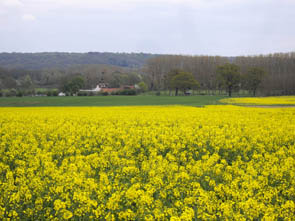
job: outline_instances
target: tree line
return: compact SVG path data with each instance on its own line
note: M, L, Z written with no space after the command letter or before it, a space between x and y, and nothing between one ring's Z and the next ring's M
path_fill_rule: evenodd
M155 57L148 60L142 72L150 90L169 90L169 75L175 70L181 70L192 74L199 84L199 89L202 90L208 91L208 93L217 93L220 91L225 89L233 91L237 91L241 89L250 90L255 96L258 92L263 95L284 95L295 94L295 52L291 53L281 53L256 56L222 57L220 56L180 56L168 55ZM234 65L238 74L237 81L238 83L234 85L232 89L225 86L224 79L221 79L221 72L220 67L229 64L227 63Z
M224 88L227 92L229 96L232 96L232 92L238 90L242 88L246 89L255 96L257 90L261 84L263 79L266 75L266 72L261 68L255 67L248 69L246 74L241 75L239 66L229 63L225 64L217 67L217 81L220 88ZM175 96L179 96L178 95L179 90L183 92L184 95L191 95L191 90L195 90L200 88L200 84L195 78L192 73L177 69L174 69L164 76L164 81L169 91L169 94L172 95L172 90L175 90Z
M11 69L0 68L0 93L2 90L2 95L13 96L20 94L26 95L45 94L55 91L63 91L73 93L82 88L85 89L91 89L96 87L96 85L102 81L106 83L110 87L116 88L122 85L132 85L139 84L142 80L142 76L138 73L137 69L126 68L108 65L99 65L76 65L69 68L56 68L37 70ZM75 79L82 79L83 83L76 84L77 80ZM41 91L37 90L42 87Z
M157 55L153 54L141 53L111 53L105 52L101 53L99 52L77 53L47 52L49 53L0 53L0 66L5 68L12 69L18 69L35 70L57 68L68 68L76 65L80 65L101 64L132 68L140 68L148 59Z
M18 69L14 68L0 67L0 91L4 92L9 95L9 90L12 91L11 95L21 92L25 95L36 94L36 88L44 88L50 90L55 89L61 91L67 86L67 88L75 88L71 82L76 78L82 78L83 82L82 88L88 89L95 88L98 83L102 81L108 84L109 87L119 87L123 85L133 85L137 84L150 91L169 91L171 95L182 93L187 94L189 89L193 89L201 93L214 94L218 94L222 93L226 90L230 95L235 92L248 90L252 95L284 95L295 94L295 52L292 53L283 53L255 56L223 57L221 56L190 56L172 55L152 56L145 61L144 65L136 68L122 67L114 65L104 64L92 64L74 65L64 68L55 67L30 70L31 69ZM227 73L238 73L230 78ZM234 81L228 82L227 77Z

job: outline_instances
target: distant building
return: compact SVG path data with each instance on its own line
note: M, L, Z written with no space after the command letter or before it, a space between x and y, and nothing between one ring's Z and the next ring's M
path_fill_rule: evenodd
M123 85L119 88L122 89L135 89L135 86L133 85Z
M135 89L136 87L132 85L123 85L119 88L109 88L107 83L100 83L95 87L97 88L91 89L82 89L79 91L84 92L105 92L110 93L128 89Z
M102 90L102 92L106 92L110 94L110 93L115 92L122 90L121 88L102 88L101 92Z
M84 92L100 92L102 88L100 85L97 85L96 88L92 89L82 89L79 91Z

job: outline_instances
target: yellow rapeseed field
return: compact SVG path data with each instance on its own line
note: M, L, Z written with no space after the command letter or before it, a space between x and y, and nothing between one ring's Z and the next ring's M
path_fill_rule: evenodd
M67 108L0 108L0 215L1 219L40 220L84 219L117 220L190 220L194 219L207 220L275 220L279 219L295 220L295 109L281 108L270 109L227 106L210 106L202 108L176 106L172 107L109 107L99 108L95 107Z
M295 105L295 96L278 96L276 97L258 97L236 98L232 98L222 99L221 101L222 103L235 104L257 105Z

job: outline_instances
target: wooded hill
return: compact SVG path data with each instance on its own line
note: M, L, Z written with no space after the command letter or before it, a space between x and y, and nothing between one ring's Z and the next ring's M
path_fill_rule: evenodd
M98 52L80 53L64 53L52 52L50 53L0 53L0 67L11 69L19 69L34 70L50 68L67 68L76 65L98 64L102 64L118 66L122 67L135 68L141 67L150 58L158 56L154 54L138 53L102 53Z
M235 90L250 90L247 80L252 68L261 68L265 74L261 80L257 88L257 92L261 95L282 95L295 94L295 52L287 53L279 53L266 55L254 56L223 57L221 56L197 56L165 55L126 53L94 53L4 53L0 54L0 91L9 89L26 90L32 88L60 88L65 82L69 82L76 77L82 77L84 80L84 88L94 88L102 79L111 87L118 87L122 85L133 85L142 82L146 84L149 91L166 91L171 89L170 81L171 76L176 70L191 73L199 85L198 89L207 93L219 93L226 89L220 78L218 68L228 63L238 66L240 77L239 81Z

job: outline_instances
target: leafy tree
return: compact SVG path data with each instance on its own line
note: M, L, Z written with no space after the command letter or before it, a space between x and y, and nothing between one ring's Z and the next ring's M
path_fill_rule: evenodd
M232 91L237 88L238 88L240 81L240 75L239 68L237 65L228 63L224 65L218 67L217 71L220 83L226 88L230 97L232 96Z
M181 73L183 71L179 69L173 69L171 70L166 74L165 74L163 78L164 88L169 90L169 94L171 97L172 93L171 90L176 90L173 85L172 80L176 75ZM178 94L178 90L177 88L177 92Z
M140 82L141 80L140 76L139 75L139 74L132 72L127 74L127 79L126 84L129 85L134 85Z
M0 67L0 87L3 89L16 88L17 86L16 80L11 76L10 75L9 71Z
M27 75L22 79L20 81L20 88L25 89L29 89L27 90L32 89L34 88L34 84L30 76L31 75Z
M117 71L113 73L112 72L111 78L109 82L109 86L115 88L119 88L122 84L123 86L124 79L125 81L124 76L124 74L120 73L122 72Z
M84 79L81 77L79 76L74 78L68 82L66 82L63 86L62 90L64 91L62 92L68 93L72 95L77 93L82 87L83 89L84 83Z
M138 85L140 89L141 92L146 92L148 89L148 87L146 83L142 81L139 83L138 84Z
M256 94L256 92L266 74L265 70L261 68L257 67L252 67L254 68L250 68L245 76L245 85L248 90L252 91L254 97Z
M173 77L172 77L171 81L169 81L171 88L175 89L175 96L179 95L178 94L178 91L181 90L185 93L185 92L187 89L191 89L199 87L199 83L197 82L192 74L192 73L181 71L180 71Z

